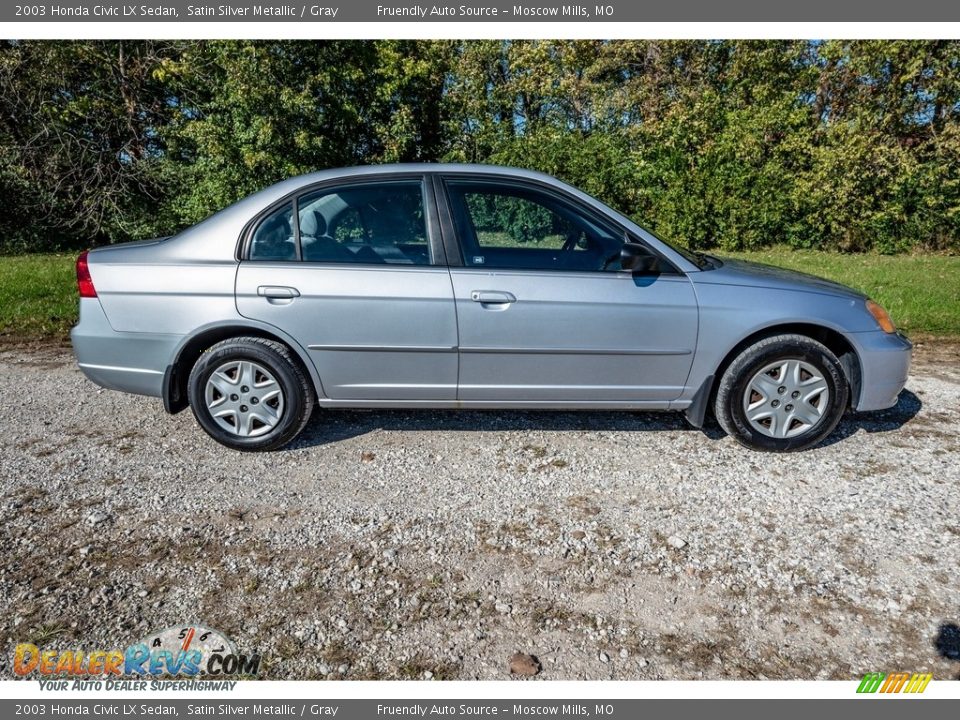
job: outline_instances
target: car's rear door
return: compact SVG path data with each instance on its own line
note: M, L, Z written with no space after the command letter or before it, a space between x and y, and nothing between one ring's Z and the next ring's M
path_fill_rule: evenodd
M460 370L458 396L460 400L592 403L633 401L662 407L681 393L688 375L696 342L698 315L693 287L685 275L663 263L656 273L639 274L619 270L619 253L624 241L623 230L562 192L519 180L451 175L443 179L441 193L447 234L456 233L461 257L449 259L459 324Z
M437 230L436 208L424 176L393 175L330 183L311 188L269 210L249 232L236 278L236 303L241 315L280 327L301 343L314 361L326 396L336 400L454 400L457 380L457 331L451 284Z

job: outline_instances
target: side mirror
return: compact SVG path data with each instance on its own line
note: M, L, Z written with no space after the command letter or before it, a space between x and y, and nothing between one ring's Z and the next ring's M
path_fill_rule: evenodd
M655 272L659 266L659 262L657 256L653 255L644 245L638 243L626 242L622 247L620 257L622 269L633 272L644 273Z

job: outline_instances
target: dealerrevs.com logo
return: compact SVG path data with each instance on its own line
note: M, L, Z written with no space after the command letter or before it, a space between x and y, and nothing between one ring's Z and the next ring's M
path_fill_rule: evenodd
M240 653L231 639L219 631L200 625L170 626L124 648L111 648L88 650L43 650L30 643L19 643L14 650L13 667L15 675L26 678L33 677L44 680L143 679L179 677L196 678L254 677L258 673L261 657L256 653ZM58 683L58 689L64 689L65 683Z
M907 694L918 694L923 693L932 678L932 674L925 674L898 672L887 674L877 672L866 674L862 679L856 693L867 694L877 693L888 694L902 693Z

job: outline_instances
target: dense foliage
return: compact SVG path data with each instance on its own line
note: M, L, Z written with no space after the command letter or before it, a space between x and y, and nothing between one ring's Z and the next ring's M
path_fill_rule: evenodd
M233 41L7 41L0 52L0 250L48 250L171 233L280 178L326 167L380 162L445 160L509 164L553 173L608 202L664 236L697 248L752 249L774 245L859 251L960 250L960 41Z

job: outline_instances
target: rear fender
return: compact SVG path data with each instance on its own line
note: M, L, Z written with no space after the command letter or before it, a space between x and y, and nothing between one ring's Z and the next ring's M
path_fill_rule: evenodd
M283 343L292 349L308 373L313 383L318 399L326 398L319 375L314 364L306 350L289 335L275 326L253 320L227 321L205 325L182 339L176 349L173 362L167 366L163 379L162 394L165 411L172 414L179 412L187 407L187 381L192 367L203 352L216 343L227 338L248 335L269 338Z

